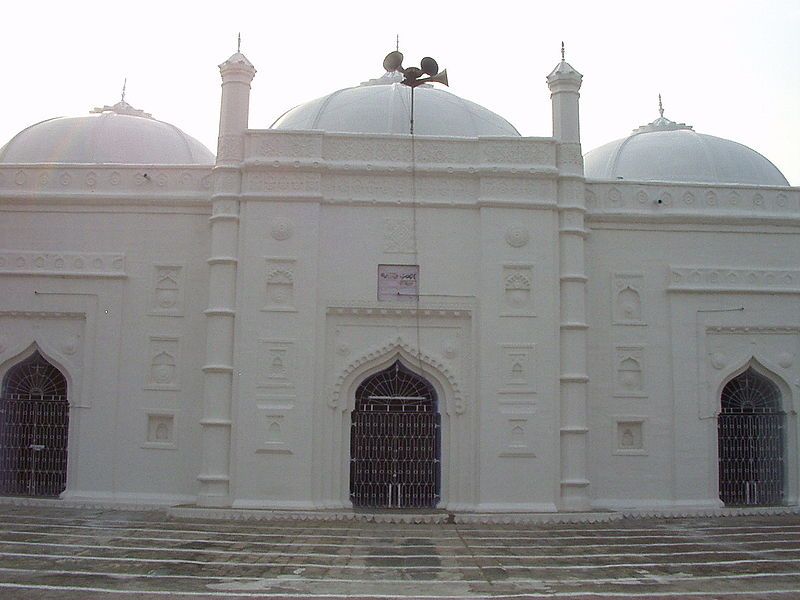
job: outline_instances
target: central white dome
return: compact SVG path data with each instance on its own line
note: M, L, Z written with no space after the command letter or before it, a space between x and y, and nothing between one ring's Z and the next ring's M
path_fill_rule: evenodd
M273 123L272 128L288 130L320 130L324 131L375 134L409 134L410 120L411 88L400 83L401 76L396 73L388 73L382 77L363 83L359 86L343 89L300 105L288 111ZM420 135L455 137L501 136L520 136L519 132L507 120L484 107L432 86L423 85L415 89L414 106L415 117L414 132Z

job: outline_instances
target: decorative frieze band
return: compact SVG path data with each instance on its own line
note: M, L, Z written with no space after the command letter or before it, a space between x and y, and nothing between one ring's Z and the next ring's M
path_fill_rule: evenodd
M729 187L701 184L693 185L664 183L648 184L633 182L621 182L613 184L593 183L586 186L586 205L591 215L600 215L604 213L667 214L671 213L690 214L725 214L754 215L776 213L791 215L800 213L800 193L793 189L756 187L748 188L743 186Z
M792 270L741 269L694 267L679 267L671 266L668 291L694 292L698 291L735 292L800 293L800 271Z
M344 305L328 305L326 314L344 315L375 316L427 316L450 317L458 318L471 316L472 309L470 306L434 304L417 307L413 306L393 306L389 307L385 305L352 303Z
M211 167L187 167L176 169L119 166L118 168L73 166L66 168L44 166L28 167L0 167L0 189L34 192L38 194L57 193L96 193L106 195L127 194L134 192L139 195L173 193L206 194L211 186Z
M105 253L75 253L71 252L51 253L5 250L0 250L0 275L29 275L79 277L123 278L127 276L125 270L125 254Z

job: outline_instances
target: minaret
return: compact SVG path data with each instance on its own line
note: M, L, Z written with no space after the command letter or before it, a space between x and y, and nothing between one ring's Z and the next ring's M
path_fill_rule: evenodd
M547 77L548 86L551 92L553 127L553 137L562 142L580 143L579 118L579 91L583 76L573 68L570 64L565 61L565 49L563 41L561 48L562 60Z
M551 94L553 121L553 135L557 142L559 233L560 301L560 499L559 509L567 511L585 511L591 509L588 490L589 484L587 468L588 446L587 406L588 388L587 359L586 277L584 262L586 230L584 226L585 202L585 188L579 126L579 93L582 77L564 58L564 46L562 41L562 60L546 78Z
M204 402L202 420L202 467L198 477L200 488L197 501L200 506L230 506L230 461L231 445L234 337L239 216L239 199L241 188L244 135L248 125L250 84L257 70L238 49L236 53L219 66L222 79L222 93L217 158L213 172L212 215L210 219L211 248L209 260L209 291L208 295L206 363L203 367L204 377Z

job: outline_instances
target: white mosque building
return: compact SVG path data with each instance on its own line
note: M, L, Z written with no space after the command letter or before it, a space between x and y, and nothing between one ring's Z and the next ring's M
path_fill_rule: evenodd
M49 119L19 132L0 151L0 495L100 504L164 505L305 511L440 510L462 515L642 510L693 512L743 506L796 507L799 483L797 398L800 388L800 194L769 160L744 145L703 134L663 117L584 155L579 136L579 73L563 59L546 78L552 96L553 136L521 137L508 120L430 84L415 88L414 136L409 134L411 90L394 72L290 109L269 128L253 128L247 118L253 65L238 51L221 65L222 101L217 156L181 130L123 102L78 117Z

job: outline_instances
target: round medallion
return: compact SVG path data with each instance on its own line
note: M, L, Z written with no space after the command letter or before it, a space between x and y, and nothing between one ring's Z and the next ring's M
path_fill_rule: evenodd
M275 240L282 241L290 238L293 232L293 228L292 223L287 218L278 218L274 219L271 230L271 235Z
M727 358L725 354L717 352L710 355L710 359L712 366L716 369L720 369L724 368L727 364Z
M794 355L789 352L785 352L778 355L777 360L778 364L783 368L787 368L791 367L794 361Z
M76 336L69 336L63 343L61 348L64 353L68 355L72 355L76 352L78 345L78 340Z
M507 243L511 246L517 248L524 246L529 242L529 234L528 230L520 226L515 225L508 228L505 238Z

